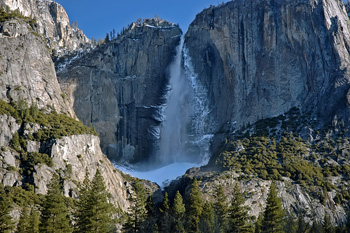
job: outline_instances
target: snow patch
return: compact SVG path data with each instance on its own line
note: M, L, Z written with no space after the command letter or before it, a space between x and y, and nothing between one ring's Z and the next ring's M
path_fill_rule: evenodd
M120 167L116 166L117 169L121 170L121 171L137 178L149 180L156 183L162 188L163 188L167 185L173 180L184 175L187 170L193 167L198 167L201 165L200 164L184 162L176 162L178 163L173 163L163 167L148 171L140 171L133 168L127 167Z

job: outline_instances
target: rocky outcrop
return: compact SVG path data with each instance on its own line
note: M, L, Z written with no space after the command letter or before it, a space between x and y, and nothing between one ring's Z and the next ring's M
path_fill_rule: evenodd
M242 179L241 174L233 171L218 172L213 170L209 171L204 168L192 168L181 178L172 182L165 190L168 192L170 197L174 196L178 189L185 198L189 198L191 184L193 179L196 178L202 193L203 200L207 201L215 202L216 191L219 186L223 187L225 195L227 195L229 201L231 200L234 186L238 183L245 199L245 204L248 208L248 215L257 217L264 211L271 181L264 180L257 178ZM276 181L278 195L281 199L283 208L286 210L286 213L296 217L301 214L305 222L313 223L313 221L322 222L325 215L329 216L333 224L338 224L342 225L346 220L346 210L343 206L335 204L335 191L327 192L328 197L323 203L323 191L321 187L314 186L312 187L304 187L294 182L288 178L284 177L282 181Z
M161 20L152 20L131 24L133 25L116 39L95 49L95 50L76 60L58 73L59 82L66 93L74 104L74 109L79 119L86 125L92 124L100 134L102 150L113 160L123 160L129 162L145 161L155 149L155 143L159 136L154 129L161 123L160 114L161 105L165 102L163 98L168 81L166 70L173 57L175 48L180 39L181 31L178 26Z
M107 190L112 196L111 200L117 207L118 205L125 211L129 205L127 198L127 188L124 183L126 182L119 171L114 168L114 166L101 151L99 138L92 135L75 135L45 143L50 146L46 148L41 147L41 150L49 151L49 154L53 162L52 168L44 164L35 166L35 171L33 175L36 192L39 193L46 194L47 190L47 185L55 171L60 171L61 177L65 177L63 182L64 194L67 196L76 196L78 188L76 183L82 183L86 175L87 170L89 173L89 178L92 179L97 169L99 169L104 179Z
M68 16L64 8L59 4L54 1L48 0L0 0L0 6L7 7L11 10L18 10L25 16L35 18L37 21L37 32L45 37L49 46L53 51L53 56L62 56L79 49L85 49L91 46L90 41L81 30L76 27L73 28L70 24Z
M342 1L336 0L296 0L267 0L263 1L249 0L235 0L219 6L206 9L196 16L187 33L185 42L192 60L193 66L201 82L207 87L212 109L212 116L218 124L217 128L234 130L246 124L265 118L279 115L296 106L301 108L305 112L312 112L314 117L319 119L320 125L329 124L336 115L339 123L341 118L349 125L349 104L347 100L347 92L349 88L349 68L350 22Z
M20 19L14 19L0 24L0 99L8 101L15 101L24 100L30 105L36 104L40 108L53 108L60 113L66 113L71 116L75 115L67 99L65 99L57 80L54 65L44 39L40 36L26 23Z
M47 123L34 123L30 121L25 121L23 117L18 114L17 110L29 108L25 103L37 106L35 114L39 114L43 117L53 110L74 117L75 114L68 99L64 95L57 80L55 70L46 41L34 28L27 24L25 18L19 17L0 24L0 101L0 157L0 181L3 185L25 187L27 183L34 186L36 193L46 194L48 185L53 173L58 173L62 179L66 196L76 197L78 192L78 185L84 180L87 168L91 179L99 168L106 183L107 190L111 193L110 201L125 211L130 204L127 200L127 189L130 189L130 184L123 177L121 172L115 169L113 165L101 151L99 138L92 135L72 135L61 138L52 135L44 139L32 136L42 130L49 130ZM14 135L20 135L21 144L17 142L15 147L13 141ZM61 122L57 122L56 127L60 127ZM27 111L27 115L32 113ZM53 113L57 117L61 116Z

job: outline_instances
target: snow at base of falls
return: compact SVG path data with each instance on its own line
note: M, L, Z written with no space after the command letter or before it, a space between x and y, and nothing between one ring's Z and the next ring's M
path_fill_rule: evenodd
M176 162L178 163L173 163L157 169L146 171L140 171L133 169L129 167L120 167L116 166L117 169L121 170L121 171L137 178L149 180L156 183L162 188L163 188L167 185L173 180L185 174L185 172L189 169L193 167L198 167L204 165L204 164L191 163L185 162Z

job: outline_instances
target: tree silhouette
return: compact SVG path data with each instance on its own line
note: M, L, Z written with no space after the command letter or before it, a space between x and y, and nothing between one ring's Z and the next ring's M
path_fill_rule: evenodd
M262 225L262 232L265 233L276 233L283 232L283 228L282 223L284 215L284 211L281 204L281 199L277 197L276 183L272 182L269 193L267 199L266 210L265 208L264 215Z

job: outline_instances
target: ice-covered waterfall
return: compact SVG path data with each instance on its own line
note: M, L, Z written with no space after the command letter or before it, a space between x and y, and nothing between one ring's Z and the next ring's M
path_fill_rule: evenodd
M206 90L201 84L191 65L191 61L182 37L179 45L177 49L175 58L169 68L169 81L165 104L160 107L155 118L162 122L161 126L150 129L150 133L159 140L159 146L158 150L155 154L155 158L143 167L117 167L123 171L137 177L150 180L164 187L168 182L183 174L189 168L206 164L209 157L209 147L212 134L210 134L212 127L209 116L209 104Z
M164 118L160 131L159 151L157 154L157 162L161 165L165 165L177 162L188 162L200 164L204 163L208 157L210 136L210 124L208 120L208 116L209 110L208 105L207 94L204 88L200 84L197 76L194 72L192 67L190 58L184 45L184 38L182 37L176 52L176 56L169 69L169 89L166 98L166 103L163 110Z

